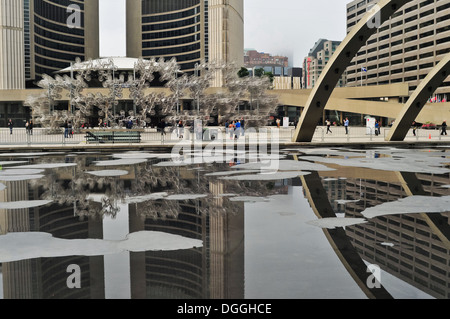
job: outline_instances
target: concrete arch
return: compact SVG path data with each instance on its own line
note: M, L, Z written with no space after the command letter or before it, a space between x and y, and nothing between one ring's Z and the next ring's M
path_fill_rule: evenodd
M405 138L411 126L411 124L417 117L427 102L429 98L450 74L450 54L447 54L434 68L420 84L408 100L397 117L394 124L385 140L388 141L403 141Z
M380 288L375 289L368 287L368 277L367 266L349 239L343 228L336 228L334 229L323 229L324 234L341 262L352 278L366 296L371 299L393 299L392 295L387 291L385 287L381 285ZM316 216L320 219L325 218L336 217L325 190L320 177L317 172L311 172L311 174L300 176L301 182L309 202Z
M319 120L322 115L326 105L337 83L347 67L360 49L377 30L379 26L388 19L399 9L412 0L381 0L378 4L374 5L358 23L354 26L328 62L310 95L301 116L292 140L294 142L310 142L313 136Z

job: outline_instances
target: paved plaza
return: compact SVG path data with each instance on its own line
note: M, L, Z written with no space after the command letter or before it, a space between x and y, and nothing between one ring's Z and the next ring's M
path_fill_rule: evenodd
M364 127L351 127L346 135L344 127L331 127L332 133L326 133L326 127L318 126L311 143L295 143L291 141L295 131L295 127L282 128L266 127L255 130L250 129L237 139L226 133L224 128L210 127L204 128L214 133L211 138L208 133L204 134L203 145L228 144L244 145L257 143L272 144L278 141L280 146L293 146L297 145L306 146L347 145L403 145L428 144L433 145L450 143L450 136L441 134L440 130L417 129L415 137L411 129L403 142L386 142L385 138L389 132L390 128L381 128L379 135ZM34 129L32 135L28 135L25 129L19 128L14 129L12 134L6 129L0 129L0 150L29 149L94 149L123 148L127 149L148 148L158 148L167 149L181 143L189 145L200 142L187 126L182 140L178 137L176 132L168 128L164 136L155 129L145 129L141 134L141 143L116 143L86 142L86 133L82 130L66 139L63 133L48 134L44 129L38 128Z

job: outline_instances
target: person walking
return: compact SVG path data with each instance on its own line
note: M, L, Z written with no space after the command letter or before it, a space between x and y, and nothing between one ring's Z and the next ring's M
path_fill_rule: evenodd
M413 128L413 132L412 130L414 136L416 136L417 125L415 121L413 121L412 124Z
M161 142L164 142L165 140L166 131L165 133L166 124L164 120L161 120L158 125L158 130L160 131L161 135Z
M378 121L375 121L375 135L377 136L379 135L380 125Z
M346 133L345 132L346 136L348 133L349 121L347 117L344 122L344 125Z
M233 136L235 128L235 123L233 120L233 122L229 124L229 131L230 139L233 139Z
M331 133L332 133L331 128L330 130L331 124L331 123L329 119L326 119L326 122L327 130L326 134Z
M33 135L33 122L34 121L30 120L29 125L29 134L32 135Z
M446 120L444 120L441 126L441 135L447 135L446 127L447 128Z
M73 128L72 123L70 120L68 123L68 137L73 138Z
M242 116L240 123L241 121L241 135L244 136L245 134L245 121L243 117Z
M178 133L178 135L179 139L183 139L184 131L184 126L182 120L180 120L177 125Z
M8 124L7 124L10 130L10 133L12 136L13 132L13 126L14 126L12 121L13 120L9 119Z
M239 137L241 133L241 123L238 119L236 122L235 129L235 139L239 139Z
M281 128L280 127L281 122L279 118L276 119L277 128Z
M225 132L227 136L229 132L229 122L228 119L225 123Z
M26 121L25 127L26 129L26 134L29 135L29 121Z
M64 137L67 138L68 138L68 131L69 133L68 128L68 122L67 119L64 123L63 127L64 129Z

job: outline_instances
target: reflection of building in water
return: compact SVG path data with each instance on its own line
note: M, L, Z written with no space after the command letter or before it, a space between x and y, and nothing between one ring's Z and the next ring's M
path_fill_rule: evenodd
M445 242L437 234L438 230L425 214L400 214L398 215L386 215L370 219L371 222L345 227L346 234L351 238L353 244L364 260L370 263L379 265L382 269L428 294L434 297L446 299L450 297L450 253L448 245L448 236ZM345 181L346 199L360 201L346 203L345 217L352 218L361 218L361 212L367 208L407 197L408 185L403 184L399 181L397 173L392 174L384 172L374 172L370 178L350 178ZM449 190L438 186L448 184L450 177L425 174L415 174L420 185L424 185L424 191L431 196L447 196ZM450 225L448 213L433 215L439 218L439 224ZM339 184L335 184L335 189L327 188L329 198L333 198L332 193L339 193ZM323 179L333 177L327 172L321 175ZM362 177L367 171L355 168ZM377 181L376 173L384 175Z
M31 260L25 260L12 263L3 263L2 267L3 279L3 293L5 299L14 299L31 298L33 295L33 287L32 272L33 264ZM29 218L30 214L27 208L11 210L0 209L0 236L12 232L22 232L31 231L30 227L33 222L33 218ZM0 192L0 202L27 201L30 197L31 191L28 187L28 181L0 181L7 187Z
M244 229L243 204L233 205L228 214L224 214L220 211L225 208L227 199L218 202L212 199L228 189L222 181L209 180L186 168L176 168L192 191L197 191L196 184L201 183L200 191L209 191L209 198L180 201L178 215L157 217L151 214L146 215L144 203L128 204L128 225L130 233L141 231L159 231L178 235L203 241L203 247L176 251L165 251L129 252L129 275L123 276L129 279L130 294L131 298L220 298L239 299L244 297ZM6 263L2 264L4 297L8 299L34 298L39 299L102 299L108 296L105 290L108 278L105 272L106 262L105 256L68 256L70 257L42 258ZM11 231L33 231L51 233L55 238L68 239L103 239L105 231L101 216L95 215L82 218L75 213L73 199L61 204L53 204L25 210L19 214L15 211L0 212L2 231L8 223L7 218L20 217L15 219ZM74 178L68 170L62 170L56 179L49 178L45 181L50 185L39 184L36 188L29 186L28 182L19 182L22 192L8 183L8 189L13 191L14 196L21 196L21 200L39 200L43 193L52 194L48 190L54 187L55 196L62 200L63 193L74 194L69 183ZM81 267L81 289L71 289L67 287L68 272L67 267L74 264ZM143 175L138 170L126 176L124 192L129 192L136 181L142 182ZM160 185L155 189L145 189L149 194L158 191L176 192L168 183L165 188ZM88 211L101 211L102 203L90 201ZM94 188L96 192L108 189L107 184L99 188L97 184ZM76 161L92 162L92 158L88 157L81 160L79 156ZM76 167L81 175L87 167ZM175 168L171 175L166 175L168 179L176 175ZM99 168L89 167L90 171Z

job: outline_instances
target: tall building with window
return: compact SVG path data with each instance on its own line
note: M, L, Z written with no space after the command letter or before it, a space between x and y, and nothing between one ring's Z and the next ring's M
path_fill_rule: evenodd
M331 57L334 53L341 42L339 41L332 41L324 39L319 39L314 46L310 51L308 55L304 60L303 65L303 74L302 78L303 83L302 87L306 89L310 89L314 87L322 72ZM342 77L337 86L341 87L345 85L345 76Z
M360 50L347 69L347 86L378 85L405 82L409 83L412 92L441 59L450 52L450 0L414 0L407 3L388 20L379 27L377 31ZM351 29L378 0L356 0L347 4L347 30L349 33ZM444 83L435 93L441 95L450 94L450 77Z
M43 74L53 75L53 73L67 67L78 58L82 60L99 57L99 9L98 0L81 0L77 1L67 0L6 0L0 2L0 89L22 89L40 80Z
M24 4L23 0L11 0L7 1L0 1L0 89L21 89L25 87L24 74L25 70L24 35Z
M243 0L237 0L145 0L127 0L126 6L127 12L127 56L137 58L163 58L167 60L175 57L183 72L194 72L196 64L202 61L210 61L233 62L243 66Z
M28 0L30 3L30 18L29 25L31 26L29 31L30 39L30 71L28 79L37 80L44 74L52 75L55 72L67 67L78 58L82 60L99 58L99 5L98 0L65 0L61 1L53 0Z

